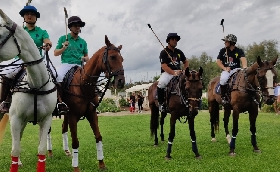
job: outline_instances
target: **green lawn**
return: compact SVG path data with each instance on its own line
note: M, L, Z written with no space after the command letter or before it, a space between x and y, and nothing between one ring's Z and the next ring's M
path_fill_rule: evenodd
M241 172L254 171L280 171L280 164L278 161L280 158L279 150L280 144L280 117L273 114L260 114L257 120L257 138L259 147L263 152L259 154L253 153L253 149L250 143L250 136L248 114L240 114L239 131L236 142L236 157L229 157L228 154L229 149L226 141L222 121L220 124L220 131L217 135L218 142L215 143L211 142L210 131L209 114L200 112L196 118L196 130L198 147L199 151L202 156L202 160L196 160L192 151L188 127L187 124L176 123L176 135L173 144L172 160L167 162L164 158L167 146L167 141L160 143L158 147L153 147L153 139L150 138L149 123L149 115L125 116L105 116L99 117L99 124L103 140L103 144L105 160L108 171L120 172L119 171L139 172L148 171L155 172L159 171L170 172L200 171L204 172L209 171L227 171ZM80 141L79 156L79 166L82 172L87 172L98 171L97 166L95 142L92 132L86 120L79 122L78 129L78 133ZM47 172L67 172L72 171L71 163L71 159L65 155L62 149L61 120L54 120L52 126L53 149L54 157L47 159ZM36 126L29 124L25 130L22 141L22 149L21 158L23 165L19 171L24 172L35 171L37 158L38 136L38 125ZM11 138L8 127L3 143L0 147L0 172L5 172L9 171L10 162ZM167 140L169 130L169 115L165 121L165 136ZM220 117L221 122L223 117Z

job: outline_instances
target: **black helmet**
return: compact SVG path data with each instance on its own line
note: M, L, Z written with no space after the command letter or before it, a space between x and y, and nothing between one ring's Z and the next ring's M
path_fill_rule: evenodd
M232 34L228 34L227 37L226 35L224 39L220 39L224 41L229 41L235 43L237 42L237 37L236 36Z
M180 40L180 36L177 35L177 33L169 33L166 39L166 43L168 43L170 39L170 38L174 37L175 39L176 37L178 42Z
M80 27L84 27L85 26L85 22L84 22L77 16L73 16L69 18L68 21L68 28L69 28L73 25L71 24L78 23L80 24Z

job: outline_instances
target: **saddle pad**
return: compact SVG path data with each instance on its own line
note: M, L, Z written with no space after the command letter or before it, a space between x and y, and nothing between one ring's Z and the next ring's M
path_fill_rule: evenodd
M220 82L218 82L215 88L215 93L219 95L221 94L220 89Z
M73 79L74 75L79 67L80 66L73 66L66 74L63 79L64 87L65 90L69 90L69 87Z

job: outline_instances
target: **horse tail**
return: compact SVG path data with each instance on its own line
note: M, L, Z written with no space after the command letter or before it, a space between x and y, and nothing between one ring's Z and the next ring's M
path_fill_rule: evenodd
M214 124L213 128L214 126L215 134L219 129L219 109L220 111L219 107L219 103L216 101L214 101L213 104L213 109L212 118L213 118L212 120L214 121L213 126Z
M157 130L159 126L159 110L157 106L156 106L154 102L151 106L150 104L151 111L151 115L150 124L151 138L154 135Z
M1 146L4 137L5 131L9 118L9 116L5 114L0 122L0 144Z

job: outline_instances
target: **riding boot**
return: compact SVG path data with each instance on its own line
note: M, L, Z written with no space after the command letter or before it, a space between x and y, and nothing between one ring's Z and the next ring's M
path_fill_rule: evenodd
M69 110L68 106L62 101L63 91L63 87L62 89L61 83L59 83L55 86L57 86L57 96L58 100L57 107L58 113L59 115L63 114L63 115L67 114L67 113Z
M4 77L6 78L2 78L0 82L2 83L0 83L1 87L0 98L1 105L0 103L0 114L10 113L9 112L9 110L11 102L11 93L10 91L13 80L13 79L8 78Z
M221 91L221 95L222 105L224 106L229 104L229 100L228 102L226 95L226 91L227 85L220 85Z
M164 103L164 88L161 88L157 87L158 98L159 110L161 112L166 112L166 107Z

